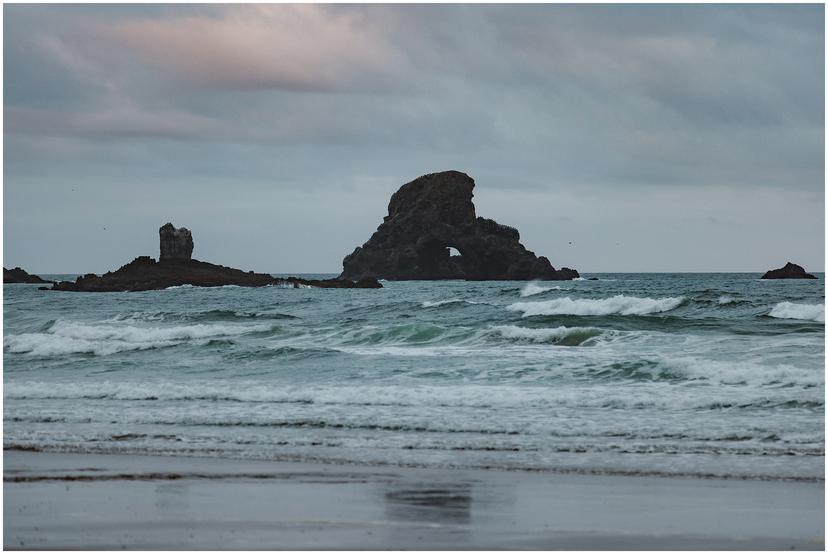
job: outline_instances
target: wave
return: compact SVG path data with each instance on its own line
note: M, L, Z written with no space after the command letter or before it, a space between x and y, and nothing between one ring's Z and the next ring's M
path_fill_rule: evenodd
M142 327L106 324L98 325L58 320L45 332L5 336L5 346L10 353L23 354L38 357L49 357L70 354L90 354L102 356L128 351L153 349L177 345L189 341L241 335L251 333L272 331L273 327L265 324L243 326L237 325L200 324L165 327Z
M461 299L446 299L448 300L432 301L426 301L422 303L422 307L426 308L435 307L452 304L462 303L466 303L466 301Z
M650 362L659 379L679 381L703 381L718 385L726 385L772 387L795 387L812 388L825 385L822 373L788 364L765 364L753 362L721 361L690 356L684 357L662 356Z
M535 295L550 291L551 290L561 290L561 287L559 286L544 287L535 282L529 282L520 292L520 297L526 297Z
M617 295L610 298L600 299L573 299L568 297L539 302L519 302L508 306L506 310L522 312L524 317L547 315L568 315L595 316L616 314L621 315L644 315L669 311L675 309L685 301L684 297L669 297L657 299L649 298L643 298L621 295Z
M739 302L734 298L730 296L724 295L718 298L718 304L721 305L725 305L734 303Z
M119 314L107 321L123 322L166 321L232 321L237 320L242 321L254 319L300 319L296 316L275 312L248 312L236 310L229 310L215 309L196 312L165 312L161 311L151 312L135 312Z
M412 323L401 325L394 325L382 327L372 325L364 326L358 329L349 330L337 333L329 337L344 345L393 345L418 344L453 343L472 336L475 332L473 328L460 326L448 327L427 323Z
M779 303L767 315L774 318L808 320L825 323L825 311L824 304L798 304L784 301Z
M603 334L601 329L581 327L568 328L564 326L553 328L527 328L511 325L493 326L490 331L500 337L517 342L542 343L549 343L567 346L575 346L582 345L588 341Z
M282 288L295 289L311 289L318 288L311 285L286 281L277 283L271 284L266 286L271 287Z

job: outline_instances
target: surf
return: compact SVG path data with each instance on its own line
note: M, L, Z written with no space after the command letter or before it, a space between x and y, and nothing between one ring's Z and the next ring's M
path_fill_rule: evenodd
M607 315L646 315L665 312L673 310L684 303L685 297L645 298L621 295L617 295L609 298L599 299L575 299L567 297L537 302L517 302L506 307L507 311L522 312L524 317L552 315L598 316Z
M786 301L777 303L768 314L770 317L782 319L793 319L814 321L824 323L825 321L825 311L824 304L799 304Z

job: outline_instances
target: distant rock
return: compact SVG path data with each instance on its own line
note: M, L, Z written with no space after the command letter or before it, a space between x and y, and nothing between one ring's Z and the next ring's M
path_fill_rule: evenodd
M367 277L395 280L427 280L450 279L483 280L567 280L579 277L577 270L565 268L557 271L545 256L538 257L520 243L517 229L477 216L472 201L474 180L466 174L456 171L447 171L423 176L402 186L391 198L387 215L377 230L364 245L344 258L341 279L359 279ZM451 255L450 248L455 249L460 255Z
M761 278L764 279L818 279L815 276L805 272L804 268L796 264L788 262L784 267L767 271Z
M591 277L586 280L594 281L598 281L600 279L596 277Z
M60 282L55 284L51 290L81 292L113 292L159 290L175 286L188 285L203 287L212 287L230 285L253 287L265 286L337 288L382 288L381 284L375 279L362 279L357 282L343 279L311 280L293 277L276 278L268 274L250 272L191 259L193 244L191 231L184 229L176 229L169 223L159 229L161 254L159 261L147 256L141 256L113 272L108 272L102 275L88 274L78 277L75 282Z
M160 260L190 260L194 246L191 232L185 228L176 229L171 223L167 223L159 229L160 241Z
M45 280L36 275L30 274L21 268L20 267L16 267L10 270L3 267L3 283L24 283L35 284L52 283L53 281Z

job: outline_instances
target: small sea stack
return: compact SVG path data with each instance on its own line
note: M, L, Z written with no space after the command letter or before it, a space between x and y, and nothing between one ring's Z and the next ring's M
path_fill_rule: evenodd
M817 277L806 272L802 266L788 262L784 267L767 271L760 279L817 279Z
M108 272L102 275L88 274L78 277L75 282L58 282L50 290L81 292L114 292L159 290L175 286L188 285L203 287L213 287L231 285L250 287L266 286L336 288L382 288L381 284L375 279L349 280L345 279L311 280L294 277L277 278L267 274L241 270L192 259L194 244L191 231L185 228L175 228L170 222L159 228L160 254L158 261L148 256L140 256L113 272Z
M30 274L18 266L12 269L8 269L4 267L3 270L3 282L11 284L17 283L40 284L54 283L53 281L45 280L36 275Z
M446 171L422 176L404 185L391 197L387 215L376 231L364 245L357 248L343 260L341 279L383 278L390 280L431 280L454 279L477 280L568 280L579 277L578 271L567 268L555 269L546 257L536 255L521 244L519 230L476 215L472 200L475 183L471 177L459 171Z

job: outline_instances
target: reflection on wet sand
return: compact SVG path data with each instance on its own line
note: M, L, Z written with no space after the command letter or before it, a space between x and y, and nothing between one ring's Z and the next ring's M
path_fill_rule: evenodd
M387 516L391 521L464 525L471 523L472 492L472 485L468 483L452 484L438 483L407 483L390 485L384 495Z

